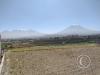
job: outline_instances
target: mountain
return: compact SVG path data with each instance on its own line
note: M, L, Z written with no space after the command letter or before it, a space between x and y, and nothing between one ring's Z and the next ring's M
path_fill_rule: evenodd
M79 25L74 25L70 26L62 31L57 33L56 35L65 35L63 36L70 35L91 35L100 34L100 31L96 31L85 28Z
M69 26L69 27L65 29L60 32L53 34L47 34L49 35L41 33L31 30L26 30L28 31L23 30L19 30L7 31L1 32L1 35L3 39L12 39L25 38L41 38L39 37L44 38L55 37L59 37L73 35L78 35L82 36L87 35L93 35L100 34L100 31L96 31L85 28L79 25L73 25Z
M91 35L98 35L99 34L100 36L100 31L96 31L85 28L79 25L72 25L67 28L57 33L49 35L44 36L48 38L51 37L60 37L74 35L84 36Z
M1 32L1 35L2 39L13 39L26 38L34 38L43 36L44 34L31 30L26 30L28 31L22 30L15 30L11 31L7 31Z

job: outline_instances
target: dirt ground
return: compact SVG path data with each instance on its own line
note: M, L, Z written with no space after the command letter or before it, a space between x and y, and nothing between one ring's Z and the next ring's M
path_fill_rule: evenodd
M28 52L28 50L18 51L8 51L6 54L5 62L6 62L7 75L100 75L100 47L96 45L74 45L76 46L72 45L70 46L64 45L66 46L58 46L54 47L56 46L51 47L53 46L46 48L48 47L45 47L33 48L33 50L29 50ZM79 67L81 63L78 62L81 62L76 59L81 55L86 55L90 58L91 62L87 64L89 64L90 65L86 68L81 68Z

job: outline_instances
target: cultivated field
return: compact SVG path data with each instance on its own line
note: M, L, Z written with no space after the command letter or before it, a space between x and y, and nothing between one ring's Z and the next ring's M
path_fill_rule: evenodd
M73 45L61 45L55 46L57 45L53 46L39 46L27 48L20 48L9 50L7 53L6 51L5 66L6 66L4 70L4 75L100 75L100 49L99 45L91 44L75 44ZM89 63L90 65L86 68L81 68L78 66L82 63L77 63L80 62L76 59L81 55L86 55L90 58L91 62Z

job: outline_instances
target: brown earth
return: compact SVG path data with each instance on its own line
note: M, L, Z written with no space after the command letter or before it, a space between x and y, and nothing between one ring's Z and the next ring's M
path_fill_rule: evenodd
M33 47L28 49L29 48L23 49L19 49L11 50L6 53L6 61L4 62L6 62L5 66L6 64L6 69L7 75L100 75L100 47L94 44L93 45L89 44L89 45L87 44L85 45L72 45L68 46L70 45L60 46L50 46L46 47L46 46ZM87 68L80 68L77 59L80 55L86 55L90 57L91 61L90 66Z

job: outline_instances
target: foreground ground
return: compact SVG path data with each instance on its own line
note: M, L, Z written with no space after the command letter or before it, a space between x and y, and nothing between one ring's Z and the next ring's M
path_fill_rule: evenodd
M82 45L84 44L78 45L80 44L76 45L76 44L74 45L67 45L59 46L61 45L57 46L39 46L27 48L22 48L10 50L6 53L5 63L6 67L6 72L4 72L4 75L100 75L100 49L99 45L91 44L86 44ZM87 68L80 68L78 63L77 58L81 55L86 55L90 57L91 61L90 66Z

